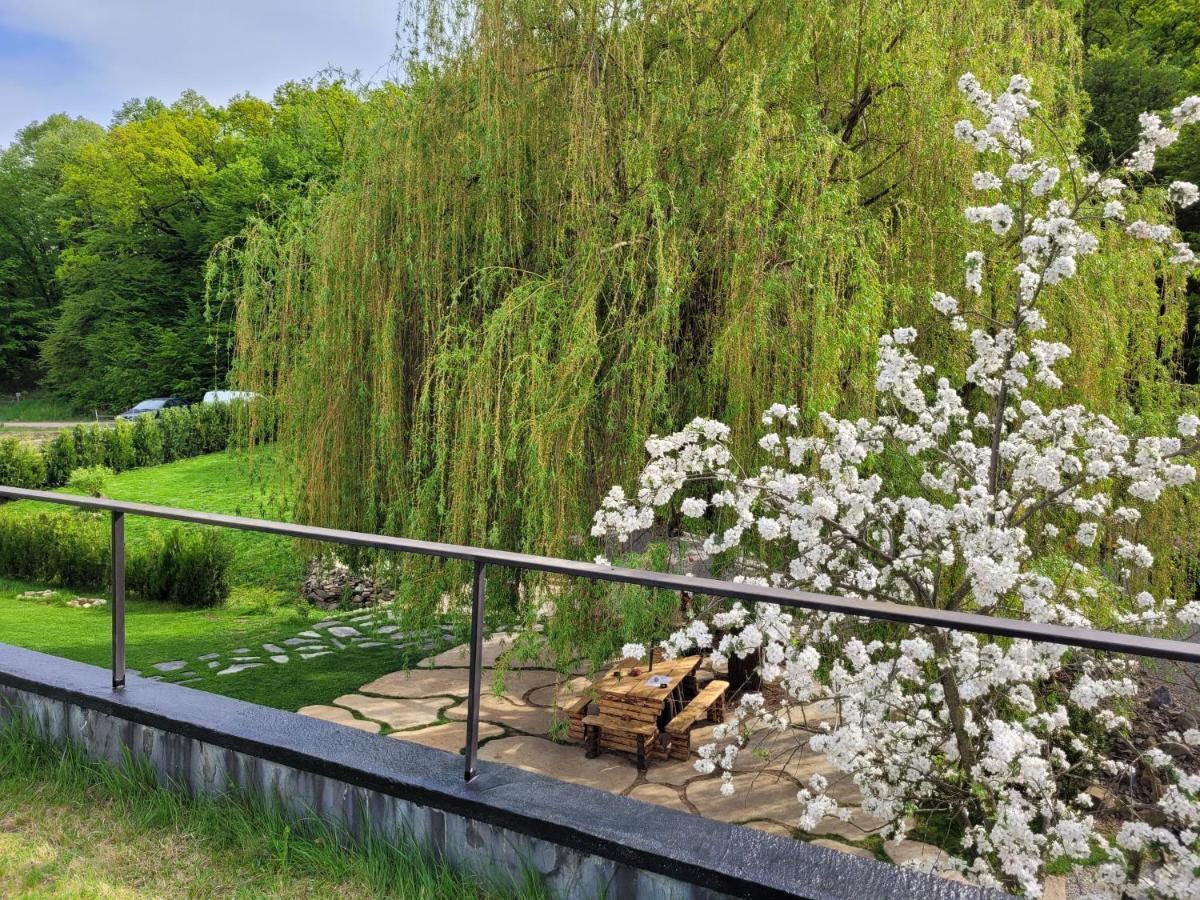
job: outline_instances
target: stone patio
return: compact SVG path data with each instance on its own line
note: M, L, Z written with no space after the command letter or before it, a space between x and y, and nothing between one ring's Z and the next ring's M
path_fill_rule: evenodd
M830 817L812 834L802 834L796 827L800 809L795 794L815 772L824 774L840 804L854 808L860 798L854 785L832 768L823 755L803 749L806 732L799 729L770 737L760 745L761 755L744 751L739 757L733 797L721 796L719 779L697 773L691 761L653 761L645 774L640 776L631 758L608 752L587 760L580 745L552 740L566 735L566 722L560 707L591 686L587 677L561 675L547 658L513 662L497 680L496 664L513 646L511 635L501 633L484 642L484 695L481 699L480 758L691 813L801 839L861 856L877 856L863 841L880 830L883 824L857 809L847 821ZM464 752L468 654L464 644L420 661L413 670L392 673L366 684L356 693L338 697L332 704L304 707L302 714L455 753ZM920 866L951 878L959 877L945 866L945 854L930 845L907 841L884 844L885 854L897 863ZM803 710L803 721L811 728L835 713L829 705L813 704ZM712 725L693 730L693 749L711 739Z

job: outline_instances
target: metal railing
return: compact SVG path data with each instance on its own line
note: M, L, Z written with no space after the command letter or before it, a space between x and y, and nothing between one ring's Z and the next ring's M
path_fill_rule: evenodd
M125 685L125 515L136 515L187 523L286 536L304 540L376 549L473 562L465 780L470 781L476 774L482 673L482 647L485 609L486 569L489 565L740 600L751 603L765 602L798 609L838 613L849 616L1023 639L1191 663L1200 663L1200 645L1183 641L912 606L648 571L506 551L233 516L35 490L0 486L0 498L46 502L111 513L112 557L112 681L114 690Z

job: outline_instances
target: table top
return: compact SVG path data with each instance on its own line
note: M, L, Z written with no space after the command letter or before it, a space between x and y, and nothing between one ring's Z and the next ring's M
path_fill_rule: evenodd
M601 704L606 699L625 702L663 703L668 699L683 679L695 671L701 660L698 655L672 660L659 660L651 671L643 665L619 665L608 671L595 685ZM665 676L670 680L662 687L650 687L646 682L655 676ZM635 667L642 673L638 675L629 674ZM615 677L619 671L621 677Z

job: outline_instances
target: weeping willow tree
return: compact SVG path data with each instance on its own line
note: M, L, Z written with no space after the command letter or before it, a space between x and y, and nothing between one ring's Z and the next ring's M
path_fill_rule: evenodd
M776 399L846 415L871 409L875 337L896 320L919 326L933 319L927 298L961 262L961 208L968 204L970 164L950 133L962 110L954 82L968 68L988 84L1019 71L1031 76L1057 128L1078 136L1086 100L1077 90L1078 40L1071 10L1048 0L643 0L479 0L471 5L438 1L409 10L414 52L405 83L389 93L387 110L361 131L352 163L334 190L272 226L258 225L219 259L215 290L237 300L235 381L277 398L279 481L302 521L554 554L582 554L591 514L609 484L630 481L643 459L643 438L702 414L722 419L739 435ZM1174 405L1173 368L1184 320L1178 285L1165 280L1147 255L1117 270L1090 268L1050 317L1076 350L1074 379L1088 404L1114 412L1165 410ZM959 351L944 337L929 337L931 352L953 366Z

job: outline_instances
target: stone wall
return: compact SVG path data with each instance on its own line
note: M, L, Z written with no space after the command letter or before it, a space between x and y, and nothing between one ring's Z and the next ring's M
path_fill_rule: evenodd
M78 742L91 756L119 763L127 751L147 759L162 781L200 792L221 793L232 787L278 800L295 815L315 814L357 836L367 826L390 840L406 836L456 869L497 881L520 881L525 870L537 871L556 896L632 898L803 897L815 900L863 900L874 897L940 900L997 896L927 875L620 797L493 763L480 762L479 775L469 784L463 781L462 757L421 746L382 739L336 725L187 688L131 676L125 689L112 691L106 670L0 644L0 720L17 712L28 716L48 740Z

